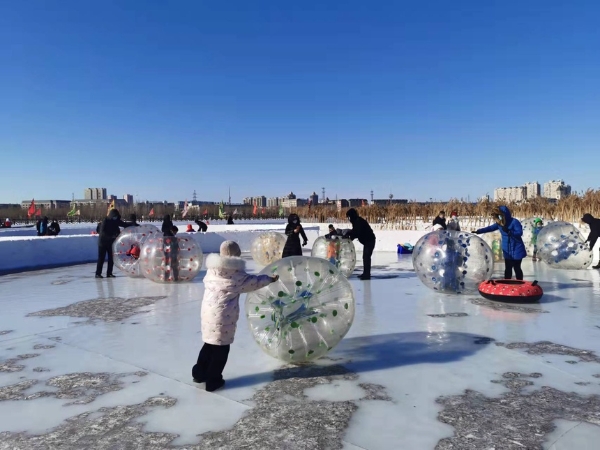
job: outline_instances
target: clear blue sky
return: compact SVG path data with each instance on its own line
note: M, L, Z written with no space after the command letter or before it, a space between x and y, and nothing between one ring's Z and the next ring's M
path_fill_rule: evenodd
M303 198L325 186L329 197L367 197L372 188L376 196L417 199L481 196L495 187L562 178L577 190L600 187L600 3L596 1L392 1L386 2L310 0L298 2L278 1L16 1L4 0L0 7L0 203L27 199L82 197L84 187L106 187L113 194L136 193L140 199L190 200L195 188L200 199L225 200L230 185L234 201L248 195L278 196L292 190Z

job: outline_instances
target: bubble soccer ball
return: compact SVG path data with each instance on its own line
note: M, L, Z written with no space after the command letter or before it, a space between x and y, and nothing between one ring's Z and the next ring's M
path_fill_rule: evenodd
M455 231L438 230L427 234L420 239L415 246L413 253L413 266L420 279L427 287L440 292L455 294L466 293L476 293L480 283L489 279L493 272L494 264L492 250L479 236L470 233Z
M274 232L266 232L259 235L254 239L251 245L251 254L254 260L260 264L265 266L274 263L282 258L283 249L286 242L286 238L283 234Z
M525 219L520 223L522 223L523 233L522 238L528 255L531 256L533 255L535 249L537 238L536 227L534 221L537 218L533 217Z
M498 262L503 260L502 241L502 237L500 231L494 231L494 232L482 234L478 236L485 241L492 250L493 258L494 262Z
M539 233L537 239L537 245L538 251L537 256L551 267L561 269L587 269L592 262L593 256L592 250L588 246L584 245L584 238L575 226L566 222L554 222L545 226Z
M354 294L351 285L339 270L323 259L303 256L295 256L282 259L264 268L260 274L279 275L279 281L247 295L245 306L249 327L259 346L268 354L285 362L302 363L321 357L338 344L349 330L354 318L355 306Z
M125 228L119 235L113 244L112 249L114 262L115 266L127 275L131 277L143 277L140 267L140 254L136 257L134 247L141 252L141 248L144 242L151 236L156 236L160 234L160 230L156 227L152 225L141 225L139 226Z
M140 266L143 276L155 282L163 283L168 282L184 282L193 280L200 270L202 266L203 256L201 248L191 236L171 237L158 236L147 239L141 249Z
M311 257L326 259L340 270L344 276L349 277L353 272L356 265L356 253L354 245L351 240L338 238L328 239L323 235L315 240L312 249Z

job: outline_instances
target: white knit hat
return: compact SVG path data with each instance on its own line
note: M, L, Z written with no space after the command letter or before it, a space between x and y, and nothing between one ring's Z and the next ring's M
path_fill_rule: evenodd
M241 257L241 250L238 244L234 241L229 240L223 242L220 246L220 255L224 257Z

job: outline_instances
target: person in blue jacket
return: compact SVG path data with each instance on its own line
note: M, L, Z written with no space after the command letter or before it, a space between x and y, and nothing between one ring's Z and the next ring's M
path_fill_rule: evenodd
M476 230L475 234L482 234L499 230L502 237L502 249L505 262L505 279L512 279L513 268L517 280L523 280L523 272L521 268L522 259L526 256L526 251L524 243L522 239L523 231L521 223L516 219L512 217L510 210L505 206L500 206L499 208L495 208L492 214L496 223L490 226Z

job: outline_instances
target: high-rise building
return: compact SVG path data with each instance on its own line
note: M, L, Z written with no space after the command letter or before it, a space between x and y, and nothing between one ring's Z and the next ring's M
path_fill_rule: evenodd
M568 196L571 195L571 186L566 184L563 180L553 180L544 184L543 196L550 199L554 199L559 200Z
M266 207L267 205L267 200L265 196L257 196L252 199L252 204L257 206L258 207Z
M318 200L319 198L317 194L313 191L312 195L309 198L310 203L313 205L318 205Z
M540 184L536 181L532 182L525 183L524 187L526 188L526 197L527 199L531 199L539 197L541 195L540 188Z
M87 200L106 200L107 198L107 189L105 188L88 188L84 189L84 199Z
M510 202L512 201L517 202L524 201L527 197L527 190L525 186L521 186L517 187L508 187L498 188L494 190L494 201L499 202L503 201Z
M129 194L124 194L123 199L130 205L134 204L133 203L133 195Z
M278 197L267 198L267 207L272 208L278 207L280 203L280 202Z

